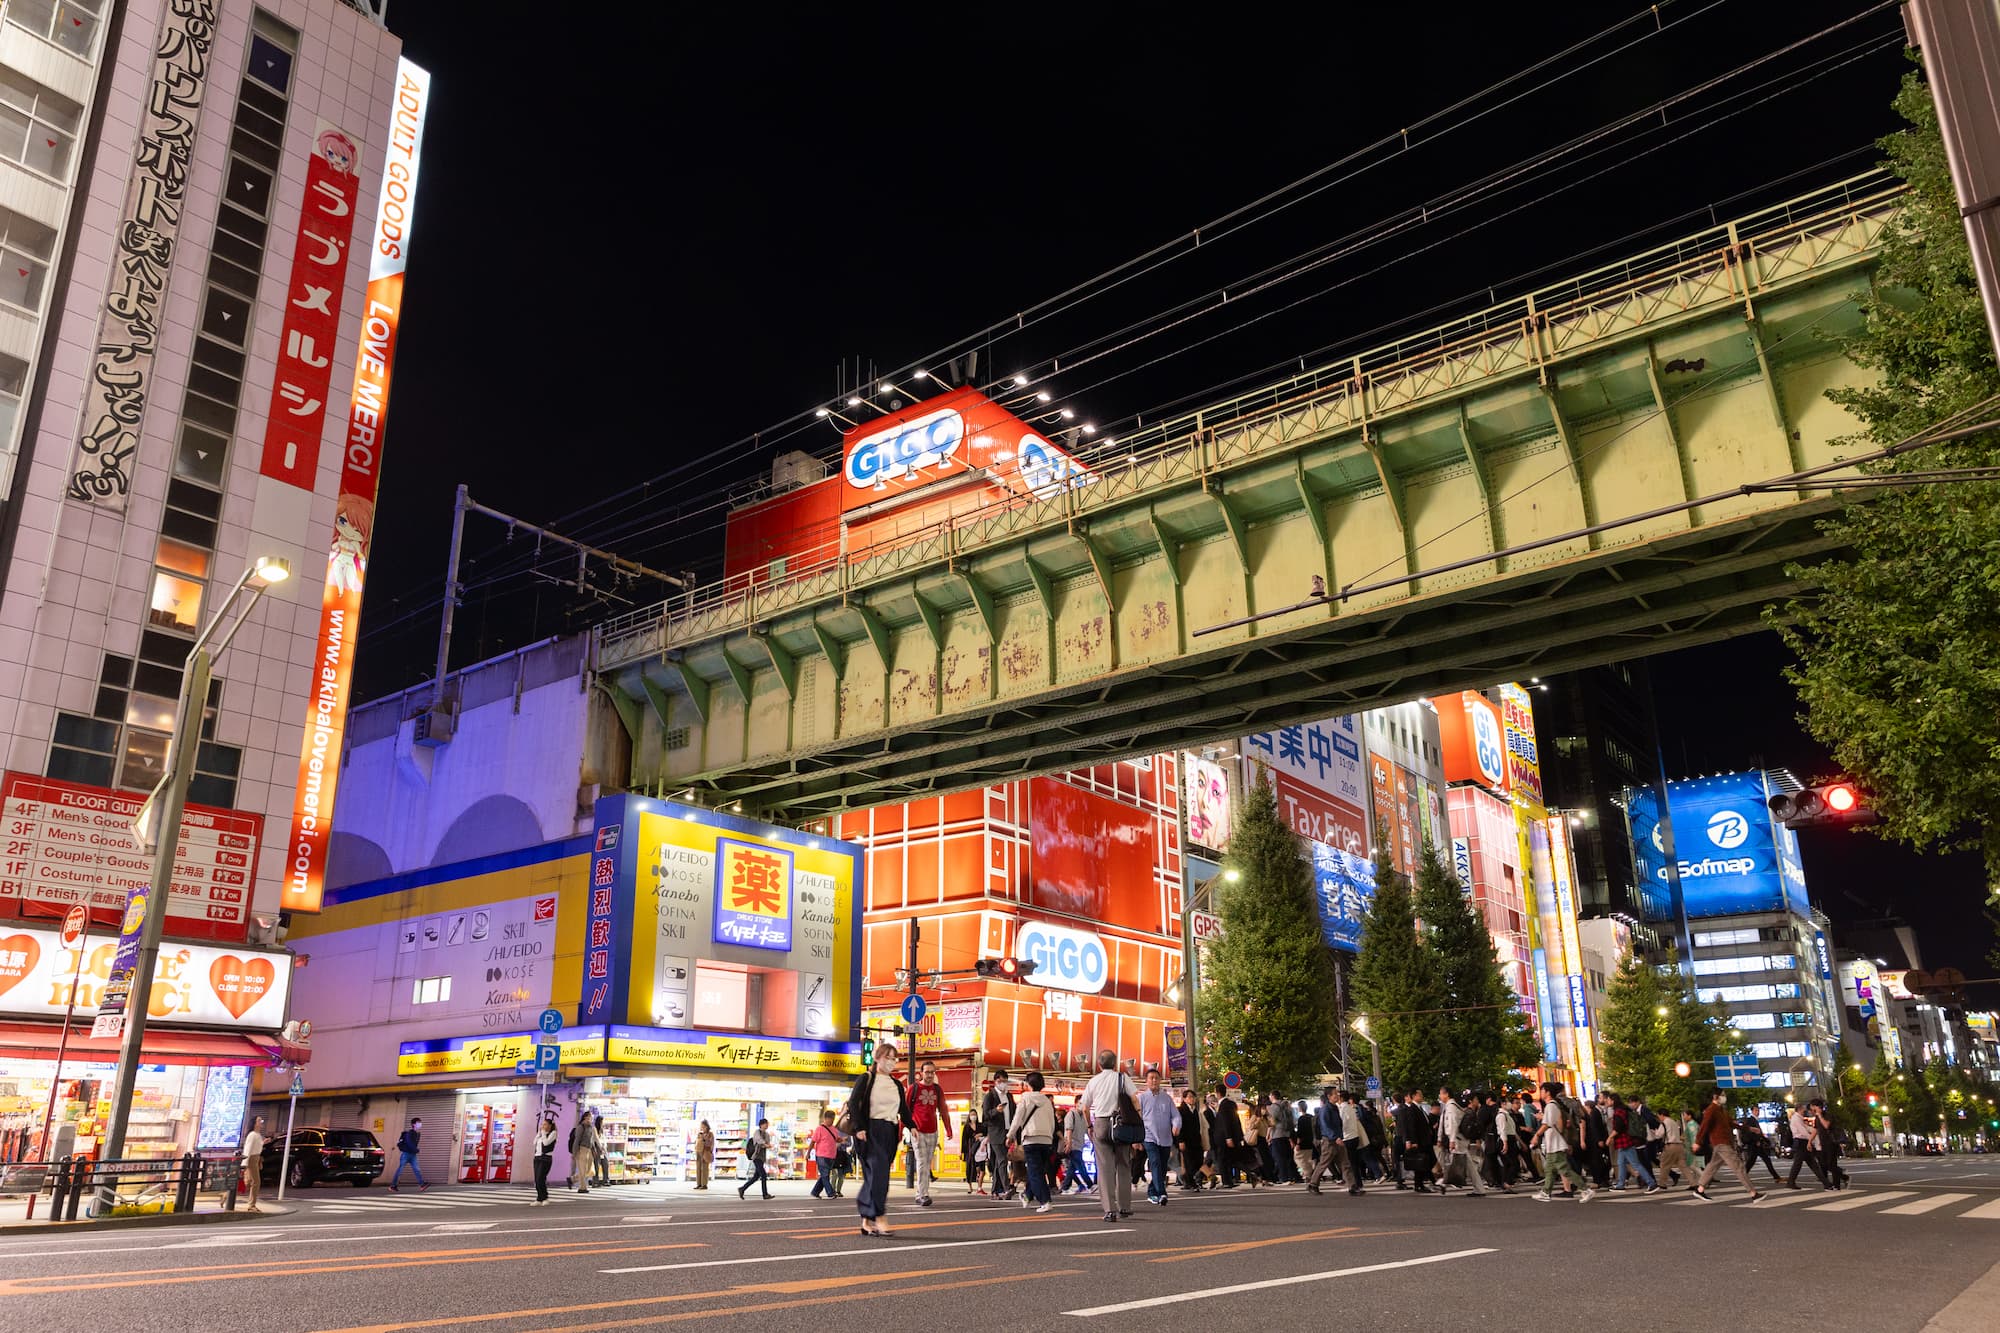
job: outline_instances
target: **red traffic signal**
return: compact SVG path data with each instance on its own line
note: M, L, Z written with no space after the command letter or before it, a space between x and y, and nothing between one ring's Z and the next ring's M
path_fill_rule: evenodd
M1025 981L1037 968L1036 962L1010 957L1000 958L983 958L975 961L974 971L976 976L1014 982Z
M1767 803L1774 819L1792 829L1828 825L1859 825L1876 823L1879 817L1858 787L1851 782L1837 781L1790 792L1779 792L1769 798Z

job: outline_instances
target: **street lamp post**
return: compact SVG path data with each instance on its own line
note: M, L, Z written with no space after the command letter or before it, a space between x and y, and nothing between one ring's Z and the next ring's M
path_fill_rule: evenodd
M183 813L195 766L212 665L229 644L266 588L289 577L289 565L281 559L261 558L242 575L192 646L182 678L165 775L133 821L134 836L144 847L150 830L154 849L151 874L142 904L141 935L125 1003L123 1032L100 1161L115 1162L121 1158L141 1059L151 990L159 952ZM246 588L251 590L250 601L211 649L209 640ZM95 1211L108 1213L115 1203L116 1177L100 1182Z
M1356 1016L1352 1023L1352 1029L1370 1043L1371 1048L1373 1079L1377 1089L1382 1090L1382 1073L1379 1041L1371 1035L1367 1014Z
M1207 904L1212 894L1215 876L1195 886L1192 892L1184 895L1182 915L1183 969L1178 983L1180 1007L1183 1011L1187 1033L1188 1069L1189 1086L1200 1096L1201 1084L1199 1074L1199 1043L1195 1003L1195 993L1198 987L1198 951L1192 936L1192 916L1198 904ZM1221 878L1233 882L1239 878L1239 872L1233 868L1222 872Z

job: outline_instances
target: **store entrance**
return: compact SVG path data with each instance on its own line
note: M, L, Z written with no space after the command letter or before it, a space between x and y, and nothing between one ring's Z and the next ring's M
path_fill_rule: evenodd
M613 1180L691 1184L696 1180L695 1149L700 1123L707 1121L715 1137L713 1177L732 1180L749 1175L743 1152L747 1136L760 1118L770 1120L771 1147L766 1167L771 1180L812 1180L817 1173L809 1147L809 1134L824 1110L838 1111L846 1097L846 1085L743 1083L701 1078L635 1077L590 1079L585 1085L583 1105L603 1116L607 1159Z

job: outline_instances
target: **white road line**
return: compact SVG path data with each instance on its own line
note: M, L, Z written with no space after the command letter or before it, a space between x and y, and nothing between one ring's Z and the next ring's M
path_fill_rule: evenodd
M2000 1201L1994 1201L1970 1210L1960 1216L1963 1218L1992 1219L2000 1219Z
M1832 1202L1814 1205L1804 1211L1845 1211L1873 1205L1891 1200L1910 1197L1915 1191L1903 1190L1901 1191L1882 1191L1842 1198Z
M1445 1253L1406 1260L1354 1267L1198 1290L1064 1312L1075 1317L1095 1317L1285 1286L1414 1267L1497 1252L1493 1248L1487 1247Z
M1944 1193L1883 1210L1885 1215L1920 1215L1948 1205L1976 1197L1967 1193Z
M368 1224L368 1234L353 1236L319 1236L243 1241L246 1247L283 1245L344 1244L372 1241L392 1242L421 1239L433 1233L435 1224L413 1220L399 1223L385 1220ZM153 1252L163 1247L157 1244L130 1246L0 1251L0 1258L18 1258L22 1259L144 1252ZM564 1225L561 1234L600 1230L628 1230L639 1227L713 1226L712 1221L614 1223ZM545 1226L528 1226L484 1232L485 1235L547 1235L550 1229ZM363 1224L330 1224L344 1226Z
M483 1233L497 1226L497 1222L455 1222L439 1224L430 1229L432 1234L464 1234Z
M1823 1191L1808 1192L1803 1190L1795 1191L1783 1188L1764 1191L1762 1196L1755 1206L1762 1208L1774 1208L1803 1203L1818 1197L1823 1197ZM1740 1206L1748 1205L1747 1198L1728 1200Z
M718 1267L877 1255L900 1255L927 1250L989 1246L1041 1240L1122 1234L1136 1230L1130 1227L1100 1227L1087 1230L962 1241L909 1244L884 1244L844 1251L773 1255L598 1270L604 1275L621 1275Z

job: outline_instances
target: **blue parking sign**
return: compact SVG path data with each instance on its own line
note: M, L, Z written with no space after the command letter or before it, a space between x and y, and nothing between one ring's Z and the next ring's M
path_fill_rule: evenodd
M557 1033L561 1030L564 1021L561 1011L551 1008L545 1008L539 1016L539 1029L542 1033L552 1035Z
M535 1049L536 1053L535 1070L545 1071L559 1069L561 1052L559 1044L538 1044Z

